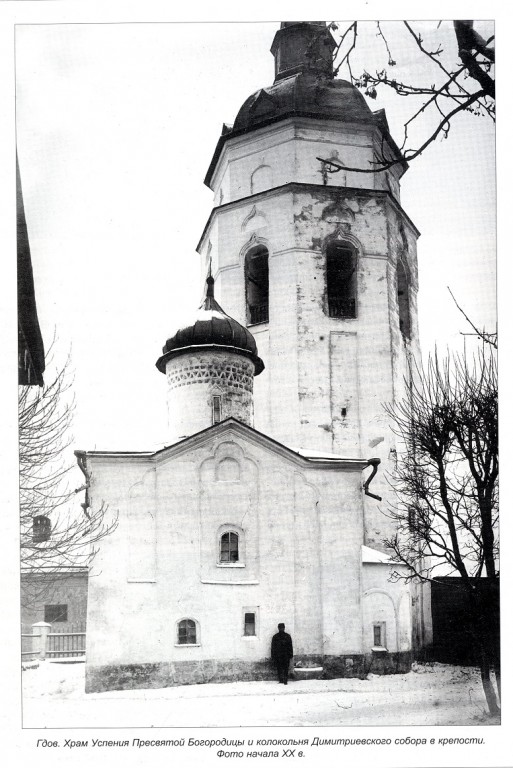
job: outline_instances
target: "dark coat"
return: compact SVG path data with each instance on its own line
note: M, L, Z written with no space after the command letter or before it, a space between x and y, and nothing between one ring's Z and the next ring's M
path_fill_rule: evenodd
M293 656L293 649L291 636L285 632L278 632L273 636L271 646L271 657L273 661L277 662L290 660Z

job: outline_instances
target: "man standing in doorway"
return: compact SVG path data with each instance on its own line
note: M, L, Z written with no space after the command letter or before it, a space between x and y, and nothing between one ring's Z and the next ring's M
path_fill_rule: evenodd
M272 637L271 652L271 657L277 668L278 678L279 682L286 685L288 681L288 673L290 661L293 656L293 649L291 636L285 632L285 623L278 623L278 632Z

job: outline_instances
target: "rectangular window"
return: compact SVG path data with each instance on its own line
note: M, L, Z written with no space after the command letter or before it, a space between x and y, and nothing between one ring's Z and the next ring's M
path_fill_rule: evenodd
M408 528L413 540L418 541L426 537L429 531L430 522L428 517L424 512L413 507L408 507Z
M256 617L254 612L244 613L244 636L256 636Z
M221 396L213 396L212 400L213 416L213 424L218 424L221 420Z
M44 605L44 620L46 623L65 622L67 621L67 604L61 605Z
M258 634L259 607L254 605L250 606L242 606L242 636L247 637L256 637Z
M385 627L384 621L379 623L373 623L373 646L375 647L386 648Z

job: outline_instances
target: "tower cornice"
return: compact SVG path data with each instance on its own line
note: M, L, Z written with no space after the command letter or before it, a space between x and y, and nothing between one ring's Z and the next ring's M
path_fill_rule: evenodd
M343 194L387 200L409 225L416 236L419 237L421 233L399 203L388 190L373 190L356 187L339 186L297 182L289 182L289 183L266 190L217 206L212 209L195 251L200 252L211 225L218 213L246 206L251 202L256 202L285 193L297 191L320 191L335 192L339 195Z
M224 125L204 180L205 185L212 189L212 184L225 144L233 139L250 135L282 122L302 119L315 120L326 125L332 125L337 123L347 129L351 126L377 129L383 137L404 173L409 168L399 148L391 135L384 109L372 112L362 93L348 81L336 79L318 78L311 74L297 74L285 78L267 88L260 89L246 100L239 111L233 125Z

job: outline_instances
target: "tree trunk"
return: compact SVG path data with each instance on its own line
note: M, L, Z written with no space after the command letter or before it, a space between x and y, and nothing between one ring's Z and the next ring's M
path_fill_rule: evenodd
M491 716L500 714L500 709L497 702L497 698L490 675L490 670L491 668L486 649L482 648L481 651L481 662L480 667L482 684L486 699L489 712Z
M496 680L497 691L499 699L500 701L501 699L501 677L500 664L496 664L494 667L494 671Z
M500 651L495 646L497 638L495 636L494 628L490 626L490 615L487 609L488 597L483 594L474 592L472 585L468 583L469 590L467 594L469 601L470 613L474 623L474 637L475 647L479 655L481 678L489 713L491 716L500 714L500 708L498 704L497 697L490 674L492 666L499 668L500 660ZM500 672L497 680L498 685L500 682Z

